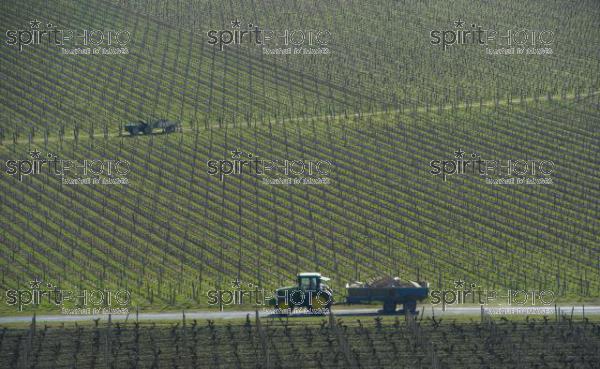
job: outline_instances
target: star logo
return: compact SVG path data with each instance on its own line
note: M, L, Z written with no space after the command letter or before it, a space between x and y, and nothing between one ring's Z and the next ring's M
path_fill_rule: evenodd
M39 289L40 286L42 281L38 280L37 277L35 279L29 282L30 288L33 289Z
M241 22L236 18L235 20L231 21L232 27L233 28L240 28L241 26Z
M459 150L454 152L455 156L455 158L459 159L463 158L463 156L465 152L460 149Z
M463 28L464 22L465 21L458 20L454 22L456 28Z
M33 29L39 29L41 22L36 19L31 21L30 22L30 27Z
M454 281L455 288L463 288L465 284L465 280L464 282L461 278L460 280Z
M237 276L235 281L234 279L231 283L232 283L232 287L236 288L240 288L241 286L241 282L239 278Z
M243 152L236 148L234 151L231 151L232 157L233 159L240 158L240 156Z
M37 149L33 149L35 150L30 152L30 156L34 159L38 159L40 158L40 154L41 154Z

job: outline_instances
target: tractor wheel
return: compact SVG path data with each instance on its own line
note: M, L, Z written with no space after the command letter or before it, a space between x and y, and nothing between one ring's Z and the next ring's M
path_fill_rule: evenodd
M313 297L312 305L310 308L311 310L316 309L329 309L332 303L331 295L327 292L323 292L318 295Z
M289 312L293 311L293 306L290 305L284 302L279 303L278 301L274 307L282 313L284 312L282 311L286 311L286 314L288 309L291 311Z
M130 132L131 135L135 135L139 134L139 128L137 127L135 127L131 129Z
M293 304L292 306L288 306L284 304L280 305L276 305L276 309L278 310L280 315L285 315L293 313L294 308Z
M144 134L150 134L152 133L152 129L149 125L145 127L144 130Z

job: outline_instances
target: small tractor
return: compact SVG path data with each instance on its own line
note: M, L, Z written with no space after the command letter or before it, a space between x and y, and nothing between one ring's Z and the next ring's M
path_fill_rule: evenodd
M137 134L142 133L147 135L152 133L154 129L162 129L163 133L169 133L174 132L181 127L178 122L171 121L164 119L157 119L159 120L148 121L144 121L140 120L139 122L125 124L125 130L129 132L132 136Z
M329 278L323 276L319 273L299 273L297 276L297 285L278 288L275 296L271 299L270 304L275 306L277 310L286 310L291 312L297 308L305 308L311 311L319 309L329 309L333 302L333 291L327 285L322 282L329 281Z

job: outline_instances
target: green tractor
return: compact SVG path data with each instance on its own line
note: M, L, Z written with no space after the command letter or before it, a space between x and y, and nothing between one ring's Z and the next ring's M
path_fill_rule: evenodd
M278 288L275 295L270 301L270 305L274 306L278 310L291 312L295 309L300 308L305 308L311 311L324 311L330 308L333 302L333 292L330 287L322 282L329 281L329 278L320 275L320 273L312 272L310 273L299 273L297 276L297 285Z

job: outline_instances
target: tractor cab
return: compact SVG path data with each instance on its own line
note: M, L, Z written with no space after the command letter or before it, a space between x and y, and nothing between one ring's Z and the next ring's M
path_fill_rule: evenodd
M311 310L318 309L329 308L333 301L333 291L324 282L331 280L319 273L313 272L308 273L299 273L297 276L297 284L293 286L281 287L276 290L276 296L272 299L270 303L280 309L288 309L292 311L296 308L304 307Z
M297 276L298 288L305 291L309 290L312 291L317 291L321 290L322 281L328 281L329 278L321 276L321 273L299 273Z

